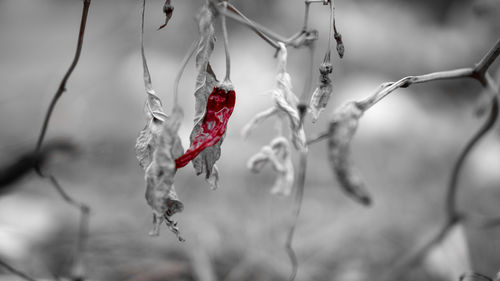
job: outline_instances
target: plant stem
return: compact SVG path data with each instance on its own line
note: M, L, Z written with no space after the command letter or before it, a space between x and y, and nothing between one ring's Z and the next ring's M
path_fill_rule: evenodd
M227 13L227 3L228 2L224 1L222 2L223 8L223 13L221 13L221 21L223 37L224 46L226 63L226 73L224 81L229 83L230 79L230 66L231 68L230 61L230 57L229 48L227 27L226 22L226 18L225 14Z
M197 45L199 44L199 40L197 40L193 42L181 63L181 66L176 76L174 83L174 88L173 101L174 107L178 107L179 106L178 101L178 93L180 81L182 77L184 71L189 61L192 57L196 50Z
M36 146L36 150L39 151L40 150L44 140L49 123L50 119L56 104L59 99L66 90L66 84L68 80L75 68L79 60L82 48L86 24L91 0L83 0L83 6L80 26L77 45L74 57L72 62L70 66L59 85L58 89L52 99L49 106L45 116L43 124L40 132Z

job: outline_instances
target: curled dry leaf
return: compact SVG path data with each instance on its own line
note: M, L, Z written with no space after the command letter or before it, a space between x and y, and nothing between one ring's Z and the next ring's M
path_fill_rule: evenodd
M142 158L150 160L145 169L145 175L147 187L146 194L146 199L153 212L154 229L150 233L150 235L159 235L159 226L165 221L168 227L178 236L179 240L183 240L179 235L175 222L170 219L172 215L183 210L183 204L178 199L174 186L174 177L176 172L175 163L175 159L184 153L178 132L183 115L181 108L176 107L173 111L172 115L163 122L151 122L151 137L146 139L150 139L154 142L154 146L150 146L150 158Z
M291 157L291 150L289 142L285 137L278 137L273 140L269 146L265 146L256 154L249 159L247 166L252 172L257 173L259 172L269 163L273 169L278 175L270 193L274 194L286 196L290 195L294 181L294 172L293 163Z
M344 192L355 200L364 205L371 205L371 198L367 191L364 183L359 173L352 164L350 157L350 144L354 134L357 130L359 118L362 116L363 112L356 102L349 102L337 111L332 117L330 123L328 145L329 160L332 168Z
M166 0L163 6L163 12L165 15L165 23L158 28L159 29L166 27L169 21L172 17L174 9L173 5L171 4L171 0Z
M332 93L332 81L330 75L333 69L331 63L329 59L329 54L327 54L328 58L324 60L319 69L320 74L319 81L319 86L315 90L311 98L310 105L310 109L313 116L313 123L317 121L321 112L325 109L328 103L330 97Z
M297 111L298 100L297 96L293 93L292 88L291 78L289 74L286 70L287 58L287 50L285 44L279 42L280 48L277 58L278 58L278 73L276 77L276 87L272 92L273 98L275 105L271 108L258 114L245 125L242 131L243 136L248 136L253 129L265 119L276 114L284 123L289 123L291 134L291 139L296 149L303 149L305 146L306 139L302 124L301 124L298 109Z
M334 35L334 37L336 41L336 49L338 54L340 58L343 58L345 50L344 44L343 43L341 34L336 31Z

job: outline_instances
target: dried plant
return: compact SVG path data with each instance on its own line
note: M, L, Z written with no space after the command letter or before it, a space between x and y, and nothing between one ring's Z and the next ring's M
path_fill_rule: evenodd
M320 118L320 114L327 106L333 91L333 76L334 68L331 56L336 52L340 58L344 57L345 47L335 21L335 5L333 0L305 0L304 22L300 30L289 37L282 36L248 18L233 5L225 1L205 0L202 4L196 18L200 35L185 56L175 80L171 113L167 114L159 97L153 88L144 47L144 28L146 0L142 0L141 20L141 53L146 99L144 106L145 126L138 136L135 149L139 165L144 171L146 190L146 201L153 213L153 229L149 234L158 236L162 222L182 241L177 224L171 216L183 210L184 206L177 194L174 186L176 171L192 162L197 176L203 174L212 189L217 188L221 180L216 163L222 156L222 145L236 102L235 87L230 79L231 63L226 17L251 29L275 50L277 62L276 85L272 92L273 103L269 109L256 114L242 130L242 134L246 137L269 117L276 116L281 126L287 128L288 136L284 136L281 130L248 161L247 166L253 172L257 173L268 167L276 173L276 180L270 193L287 196L293 194L292 220L286 238L285 249L293 266L288 280L295 280L298 270L298 260L292 245L304 193L309 146L327 140L328 160L340 186L349 197L364 205L370 205L373 200L367 191L367 185L351 159L352 141L365 112L395 90L416 84L448 79L474 78L487 90L489 114L485 122L467 144L459 156L451 172L445 203L446 221L431 239L408 253L406 257L398 259L393 266L380 280L398 279L413 266L420 262L437 246L445 242L453 231L471 220L466 212L458 209L457 200L459 178L463 165L471 151L492 128L497 119L499 88L488 71L500 53L500 39L477 64L471 67L405 77L395 82L384 83L372 94L361 100L349 101L334 111L327 128L316 137L307 140L304 125L305 118L310 112L314 123ZM65 201L78 209L81 213L76 255L71 278L82 281L86 275L83 258L88 237L88 223L89 207L69 196L58 182L55 176L42 170L45 158L54 150L64 150L65 146L43 146L45 136L55 105L66 89L66 84L77 64L81 53L90 0L83 0L83 10L75 56L48 108L34 152L26 155L0 172L0 187L7 186L32 168L36 168L41 177L48 178ZM194 54L196 71L195 84L194 122L190 137L190 147L184 150L178 133L184 116L182 108L178 102L178 92L179 82L186 66ZM312 91L315 45L319 35L317 31L309 27L310 4L322 4L329 7L330 17L328 23L330 28L327 49L319 66L318 86ZM304 89L300 97L293 92L291 75L287 71L288 51L289 47L309 49L310 69L304 79ZM215 48L216 20L220 20L226 63L226 72L223 80L219 82L210 64L211 56ZM173 15L174 8L170 0L166 0L161 10L165 15L165 21L159 29L166 27ZM35 279L0 260L0 266L26 280L31 281ZM493 280L488 277L477 273L464 274L459 280ZM482 218L479 224L483 226L496 226L500 224L498 218ZM294 164L294 155L299 159ZM337 45L333 50L333 39Z

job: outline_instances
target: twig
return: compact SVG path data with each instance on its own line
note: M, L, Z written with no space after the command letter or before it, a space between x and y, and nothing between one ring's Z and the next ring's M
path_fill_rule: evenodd
M460 219L458 218L454 220L447 220L445 224L441 228L431 239L424 244L416 247L412 250L406 255L402 258L398 258L398 260L395 265L391 265L391 270L384 274L377 280L382 281L393 280L397 280L405 274L410 269L419 263L433 247L437 245L445 238L455 225L459 223Z
M314 62L315 46L314 42L310 42L312 43L307 46L308 47L309 55L309 62L306 79L304 85L300 100L302 104L308 104L308 101L312 93L311 88L312 90L312 84L314 68Z
M292 268L291 273L289 277L289 281L295 280L298 270L298 260L294 250L292 246L293 239L296 227L301 210L304 192L307 164L308 149L307 144L300 150L300 154L298 174L296 180L296 186L295 201L293 207L293 217L291 226L288 232L285 244L285 248L291 262ZM300 121L301 125L302 125L306 111L300 111Z
M80 26L77 46L74 58L69 68L63 78L56 93L55 94L50 104L46 114L36 146L36 150L38 153L41 149L51 116L57 102L66 89L66 84L77 64L79 60L82 48L86 24L91 0L83 0L83 6ZM74 266L78 267L82 267L82 259L88 237L88 215L90 210L88 206L75 200L69 196L58 182L55 176L43 174L40 167L35 167L40 177L45 178L49 178L53 186L67 203L79 209L80 213L80 220L75 262ZM80 270L79 275L83 275L84 274L83 270Z
M7 263L1 259L0 260L0 265L13 274L16 275L21 278L28 281L37 281L37 280L23 272L11 266Z
M221 14L221 20L223 39L225 53L226 67L226 72L224 82L230 82L230 55L229 50L228 35L226 21L225 13L227 13L227 2L223 0L222 4L224 8L222 11L225 12Z
M259 24L245 17L245 19L240 16L230 13L221 9L214 0L210 0L214 5L214 6L219 13L223 14L227 17L232 19L248 27L253 30L257 33L261 33L268 37L269 38L275 41L275 42L285 42L286 38L282 37L282 36ZM269 43L274 47L279 50L279 45L276 43L276 45L273 44L273 43Z
M187 64L195 52L197 46L199 42L199 40L195 40L186 54L181 63L181 66L176 76L174 83L174 90L173 101L174 107L178 106L178 92L179 88L180 80L187 65Z
M457 206L458 180L463 165L467 157L480 140L493 128L498 116L498 98L500 95L498 87L486 70L500 54L500 39L495 44L474 68L466 68L433 73L419 76L412 76L406 77L394 83L385 83L371 96L359 102L360 109L366 110L396 89L403 87L407 87L413 84L445 79L464 78L473 78L477 80L487 89L495 93L491 100L491 106L490 115L484 123L468 142L460 154L453 167L445 199L445 210L447 218L447 222L438 233L427 243L423 246L417 248L409 253L405 258L380 280L397 279L400 275L408 270L422 259L432 247L439 243L445 238L452 227L463 220L465 216L458 211Z
M82 48L85 30L89 8L91 0L83 0L83 7L80 27L77 46L74 58L69 68L63 78L59 86L57 91L53 97L46 113L36 146L36 150L39 151L43 143L46 133L51 116L57 102L62 95L66 90L66 84L73 71L78 63Z
M265 34L261 32L256 28L251 28L256 34L272 46L273 46L278 52L280 48L278 43L274 41ZM238 15L248 23L254 27L254 22L249 19L234 6L232 4L227 2L227 6L228 10Z
M330 135L330 131L328 130L326 131L321 133L313 137L306 142L309 147L311 145L327 139Z

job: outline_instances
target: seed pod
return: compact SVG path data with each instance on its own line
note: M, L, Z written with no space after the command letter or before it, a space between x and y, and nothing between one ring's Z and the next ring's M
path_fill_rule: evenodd
M333 114L330 123L328 145L329 161L333 171L336 175L341 187L346 194L358 202L364 205L371 205L371 197L366 190L365 185L359 173L353 165L350 156L350 146L352 138L358 127L358 119L362 116L363 112L355 102L349 102Z

